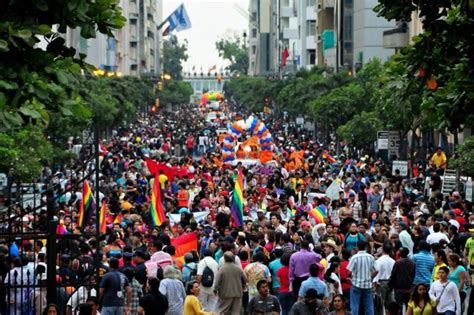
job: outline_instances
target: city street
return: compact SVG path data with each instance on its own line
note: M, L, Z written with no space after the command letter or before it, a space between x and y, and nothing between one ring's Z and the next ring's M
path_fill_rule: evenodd
M12 1L0 13L0 314L17 315L116 315L275 314L359 315L474 315L474 212L473 208L474 128L474 1L448 1L326 0L120 0Z

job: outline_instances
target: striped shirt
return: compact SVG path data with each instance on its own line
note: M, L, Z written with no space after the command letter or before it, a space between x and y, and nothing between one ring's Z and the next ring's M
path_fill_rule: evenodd
M432 271L435 266L435 262L433 256L429 252L425 251L421 251L414 255L412 259L415 264L415 273L414 284L423 283L429 286L431 282Z
M369 254L365 251L360 251L351 258L349 264L347 268L352 274L351 282L353 286L362 289L368 289L372 288L372 277L371 273L375 271L375 260L373 256Z

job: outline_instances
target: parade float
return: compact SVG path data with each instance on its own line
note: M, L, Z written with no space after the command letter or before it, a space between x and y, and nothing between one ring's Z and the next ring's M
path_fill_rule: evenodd
M240 162L245 165L266 164L273 160L273 142L272 135L263 122L256 117L251 116L245 120L239 120L231 124L226 135L223 140L222 147L222 159L224 163L234 165ZM243 133L247 134L248 138L241 142L239 140Z

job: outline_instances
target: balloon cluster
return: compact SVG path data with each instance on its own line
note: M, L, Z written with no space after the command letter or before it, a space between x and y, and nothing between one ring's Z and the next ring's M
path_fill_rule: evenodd
M207 92L203 94L201 100L201 105L206 105L211 101L219 101L223 99L222 94L218 92Z
M261 150L260 155L260 161L264 164L273 159L272 149L273 143L272 136L264 123L260 121L257 117L251 116L246 120L239 120L231 125L227 134L224 138L222 150L222 158L225 163L229 163L235 160L235 149L234 144L236 139L241 135L243 131L249 131L252 135L258 137Z

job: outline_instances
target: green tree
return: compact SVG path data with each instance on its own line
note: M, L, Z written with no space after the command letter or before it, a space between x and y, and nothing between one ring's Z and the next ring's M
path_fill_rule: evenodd
M182 72L183 68L182 66L182 62L188 60L187 47L187 41L181 44L178 41L177 36L169 36L171 37L163 42L163 69L165 73L170 74L173 80L182 80L183 77Z
M0 133L0 164L0 173L7 173L9 185L15 182L31 182L41 171L43 163L51 161L52 155L52 147L44 135L42 128L33 125L29 125L22 128L11 129L7 132Z
M474 110L473 104L474 100L474 50L474 5L473 1L467 0L438 1L422 0L413 2L401 1L381 0L374 10L381 16L389 20L410 21L413 14L419 14L423 28L423 33L413 38L413 44L401 50L400 62L406 66L411 75L406 79L413 84L420 82L417 93L423 95L421 108L427 127L436 128L442 131L449 130L454 136L455 146L458 142L457 133L464 128L473 126Z
M463 144L457 147L456 151L455 158L449 161L450 166L460 169L462 175L469 176L474 176L474 137L472 136L467 138Z
M249 64L248 53L248 47L247 49L244 39L243 41L240 37L236 37L232 39L222 39L218 40L215 44L219 54L219 57L230 61L230 65L226 67L226 71L227 70L234 74L246 75L248 71Z
M189 82L172 80L170 81L165 81L163 91L159 92L158 96L160 100L160 104L167 105L178 105L190 102L190 98L193 93L193 88Z
M0 10L0 129L7 130L31 123L45 125L53 114L67 116L72 113L72 107L83 106L78 97L73 84L75 74L79 73L82 68L87 68L83 61L84 55L79 59L75 59L75 50L65 46L65 39L59 35L64 34L67 28L80 28L82 37L87 38L95 37L97 31L112 37L112 31L123 26L126 20L121 14L121 10L118 5L119 0L102 0L93 2L86 0L59 1L51 0L12 0ZM45 51L36 47L42 38L48 43ZM57 30L53 31L53 24Z
M326 141L330 140L334 134L338 127L347 123L358 112L370 110L370 104L365 98L365 91L358 83L351 83L350 84L335 88L328 93L318 98L308 105L309 110L317 124L319 129L323 134Z
M364 111L358 114L357 114L349 121L344 125L337 128L337 134L343 139L351 146L356 148L370 150L372 144L377 138L377 132L383 128L383 123L378 117L376 112L368 112Z

